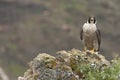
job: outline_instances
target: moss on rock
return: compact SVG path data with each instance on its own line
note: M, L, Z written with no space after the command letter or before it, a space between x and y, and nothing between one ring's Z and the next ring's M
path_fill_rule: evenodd
M71 49L73 50L67 51L64 50L57 52L57 56L55 57L45 53L41 53L29 63L30 68L25 72L23 77L19 77L18 80L118 80L120 73L120 60L114 60L110 63L109 61L105 59L105 57L100 54L97 53L85 52L75 49Z

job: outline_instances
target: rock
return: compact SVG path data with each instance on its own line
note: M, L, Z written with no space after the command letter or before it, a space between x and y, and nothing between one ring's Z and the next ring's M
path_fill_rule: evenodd
M110 64L110 62L109 61L105 59L105 57L100 54L93 53L89 52L85 52L75 49L73 49L69 51L60 51L56 53L58 55L55 57L45 53L41 53L29 63L29 67L31 67L25 72L23 77L18 77L18 80L83 80L85 79L85 75L82 72L82 70L78 70L78 66L81 65L86 64L84 65L88 64L92 67L99 66L101 67L101 69L105 66L109 66Z

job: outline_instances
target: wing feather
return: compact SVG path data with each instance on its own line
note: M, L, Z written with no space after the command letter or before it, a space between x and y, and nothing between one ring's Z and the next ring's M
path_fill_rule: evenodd
M99 52L101 41L101 34L99 29L97 29L96 32L96 34L98 42L98 50Z
M83 29L81 29L80 32L80 39L83 40Z

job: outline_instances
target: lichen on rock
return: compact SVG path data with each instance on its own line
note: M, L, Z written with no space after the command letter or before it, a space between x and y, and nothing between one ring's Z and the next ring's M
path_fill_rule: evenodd
M87 71L84 68L84 66L88 66L87 65L91 67L92 68L100 67L99 68L101 69L105 67L103 66L109 66L110 64L110 62L109 61L105 59L105 57L100 54L94 54L96 53L91 54L90 52L85 52L75 49L71 49L73 50L67 51L64 50L56 52L57 56L55 57L45 53L41 53L29 63L29 67L31 67L25 72L23 77L19 77L18 80L85 80L86 76L84 71Z

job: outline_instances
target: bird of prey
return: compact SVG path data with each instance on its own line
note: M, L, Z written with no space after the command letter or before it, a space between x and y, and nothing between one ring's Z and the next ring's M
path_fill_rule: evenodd
M80 37L83 42L84 46L84 51L87 51L88 50L92 52L98 52L100 48L101 38L100 31L96 26L96 21L95 17L89 17L86 23L85 22L82 28L80 33Z

